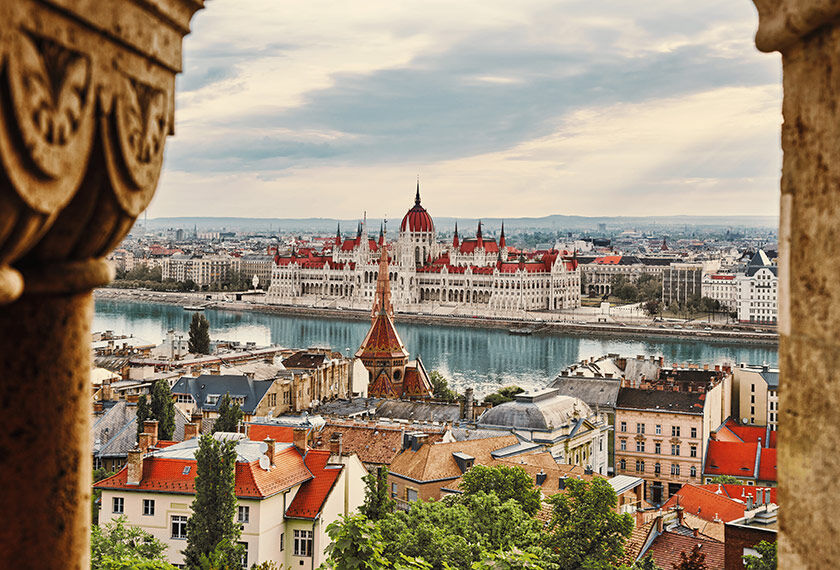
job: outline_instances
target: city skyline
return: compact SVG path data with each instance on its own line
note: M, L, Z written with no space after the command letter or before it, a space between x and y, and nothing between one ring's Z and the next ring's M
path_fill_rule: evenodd
M752 6L717 2L694 6L682 1L668 8L635 6L632 13L615 1L592 7L583 2L498 5L349 6L314 3L285 5L286 11L264 1L233 2L218 0L193 21L194 34L185 41L185 72L178 80L176 135L168 143L164 174L149 216L358 217L362 202L371 217L401 217L419 172L424 205L437 216L512 217L563 214L581 215L776 214L781 152L778 139L781 94L779 58L757 53L751 40L757 22Z

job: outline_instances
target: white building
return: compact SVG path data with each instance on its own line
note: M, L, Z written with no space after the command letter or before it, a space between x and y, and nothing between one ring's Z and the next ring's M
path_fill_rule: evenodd
M306 428L295 428L295 445L271 440L251 441L242 434L214 434L218 438L232 438L237 440L235 492L238 500L237 521L242 527L240 542L245 548L244 567L275 560L282 568L316 568L326 559L325 550L330 541L325 528L341 515L353 513L363 501L365 468L355 455L342 455L340 438L331 443L331 450L308 449ZM184 567L183 552L187 543L187 524L195 491L197 437L157 450L154 436L148 455L139 449L130 451L127 465L115 475L97 483L95 487L102 490L100 525L124 515L129 524L149 532L167 546L166 556L175 566Z
M735 274L715 273L703 275L701 287L701 296L710 298L719 302L722 307L730 311L735 311L737 307L738 288Z
M776 324L778 312L778 284L777 267L771 263L764 251L759 250L753 257L747 266L745 274L738 277L737 281L738 293L737 312L739 321L743 323Z
M380 248L385 247L390 251L389 275L392 288L392 302L397 310L415 309L447 303L467 307L479 312L483 309L518 311L553 311L580 307L580 271L573 255L555 250L537 251L519 255L517 259L509 259L510 251L506 244L503 227L498 241L483 236L481 221L474 238L462 239L457 230L451 244L437 242L433 219L421 204L418 187L414 205L403 218L397 240L387 245L381 228L379 240L369 239L366 221L359 225L355 238L343 239L339 234L321 250L304 248L276 258L270 286L267 293L267 302L280 304L311 303L324 299L334 300L338 306L368 307L376 291Z
M198 257L178 253L163 259L162 266L162 279L173 279L177 281L191 280L198 286L208 285L214 283L221 283L240 271L240 258L218 255Z

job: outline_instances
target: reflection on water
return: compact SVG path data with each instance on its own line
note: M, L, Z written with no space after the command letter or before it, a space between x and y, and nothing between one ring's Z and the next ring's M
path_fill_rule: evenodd
M413 357L419 354L429 370L436 369L452 380L459 389L471 384L479 395L493 391L501 385L517 384L526 389L545 385L563 368L581 359L611 353L633 356L638 354L664 356L666 362L721 363L746 363L776 365L778 356L776 348L686 340L652 340L566 336L513 336L502 330L399 323L397 327ZM209 321L211 338L255 342L259 344L274 343L289 347L327 346L346 354L354 352L363 339L369 325L367 321L323 319L256 313L207 310L203 312ZM93 329L98 331L110 329L118 333L132 334L159 343L169 328L186 335L193 314L173 305L105 300L97 300Z

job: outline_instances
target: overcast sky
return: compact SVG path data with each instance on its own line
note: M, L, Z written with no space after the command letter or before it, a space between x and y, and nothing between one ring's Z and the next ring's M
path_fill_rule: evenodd
M177 80L176 135L168 139L164 172L148 216L359 217L364 209L373 217L400 218L413 203L416 176L420 174L423 203L434 216L507 217L547 215L777 214L781 153L779 141L781 94L779 56L758 53L752 43L758 17L748 0L630 2L626 0L466 1L213 0L193 19L193 32L184 42L184 72Z

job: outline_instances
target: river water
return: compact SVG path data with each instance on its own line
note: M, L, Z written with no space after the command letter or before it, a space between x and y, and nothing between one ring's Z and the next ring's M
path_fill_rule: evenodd
M503 330L404 323L397 323L397 328L413 358L419 354L428 370L439 370L459 390L471 384L480 396L506 385L515 384L527 389L545 386L563 368L584 358L614 353L632 357L638 354L664 356L666 362L722 364L726 363L777 364L778 356L776 347L714 342L703 339L660 339L543 335L513 336ZM352 354L363 340L369 325L368 321L324 319L249 312L205 310L212 339L253 341L260 345L272 343L288 347L326 346L345 354ZM175 305L108 300L99 299L95 304L94 331L112 330L117 333L130 334L158 344L170 328L186 336L192 314Z

